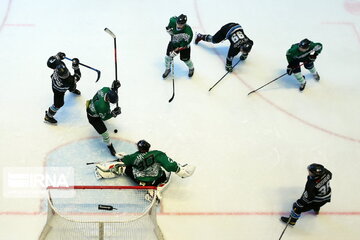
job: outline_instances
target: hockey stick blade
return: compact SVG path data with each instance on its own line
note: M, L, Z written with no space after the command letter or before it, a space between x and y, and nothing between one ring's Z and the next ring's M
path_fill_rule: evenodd
M111 29L106 28L103 30L106 32L114 38L116 38L115 34L110 30Z
M172 79L172 89L173 91L172 96L169 100L168 102L170 103L174 98L175 94L175 89L174 74L174 64L173 59L171 63Z
M174 98L175 94L174 87L174 79L172 79L173 85L173 92L172 96L169 100L168 102L170 103Z
M227 71L211 88L210 87L208 91L210 92L225 76L231 72ZM235 65L231 68L233 68L239 63L240 63L241 60L239 60L239 61L235 63Z

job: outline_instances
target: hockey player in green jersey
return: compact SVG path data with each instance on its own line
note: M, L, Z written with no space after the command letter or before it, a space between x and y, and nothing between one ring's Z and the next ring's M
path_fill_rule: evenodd
M110 107L110 103L114 104L118 102L118 95L116 91L107 87L104 87L96 93L92 99L87 101L86 104L87 117L89 122L102 137L104 142L106 143L109 150L112 155L115 156L116 152L110 139L109 134L105 125L104 122L105 121L120 114L121 114L121 110L118 106L111 110Z
M187 19L187 15L182 14L177 17L175 16L170 19L168 26L166 26L166 31L170 34L171 38L170 42L168 44L165 59L165 71L161 77L166 78L170 72L170 66L173 59L176 55L180 53L180 59L189 67L188 77L192 77L194 73L194 67L192 62L190 59L190 55L191 51L190 44L193 37L193 33L191 28L187 23L186 25Z
M137 144L138 151L132 154L127 155L120 153L116 154L119 156L119 162L110 162L99 164L96 167L95 174L97 179L117 177L123 173L123 168L125 165L125 174L138 184L144 186L156 186L161 187L160 191L165 188L164 183L168 183L168 178L165 172L175 172L179 177L184 178L191 176L195 170L195 166L189 165L188 164L182 165L174 161L165 154L164 152L156 150L150 150L151 145L146 140L140 140ZM158 194L159 199L162 197Z
M314 62L319 54L321 53L322 49L322 43L315 43L307 39L303 39L300 43L293 44L286 54L287 60L288 61L287 72L288 75L294 74L295 77L300 84L299 91L303 91L306 85L306 81L303 76L301 72L300 63L302 62L305 68L309 70L312 73L315 80L319 81L320 77L314 65Z

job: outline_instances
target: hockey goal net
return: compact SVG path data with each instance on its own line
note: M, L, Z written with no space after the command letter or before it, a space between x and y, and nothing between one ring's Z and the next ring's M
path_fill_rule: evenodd
M128 240L139 239L143 240L164 239L161 231L157 223L156 214L156 197L150 201L145 199L145 195L150 191L157 191L157 187L129 186L74 186L69 188L59 187L48 187L48 211L46 223L39 238L40 240L85 239L98 239L103 240L124 239Z

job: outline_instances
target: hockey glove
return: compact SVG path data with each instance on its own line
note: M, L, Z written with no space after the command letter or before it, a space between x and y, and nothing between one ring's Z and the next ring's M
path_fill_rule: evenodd
M75 71L75 69L79 69L79 59L77 58L73 58L72 61L72 67Z
M186 165L179 166L179 168L176 173L179 177L184 178L188 177L192 175L193 175L194 171L195 171L196 167L192 165L184 164Z
M65 57L66 56L65 53L61 52L58 52L56 56L55 57L59 60L63 60Z
M74 74L74 78L75 82L78 82L80 80L80 76L78 74Z
M289 66L291 65L288 66L286 71L288 75L291 75L293 71L292 67Z
M171 28L168 26L167 25L166 30L170 35L173 35L173 28Z
M75 82L70 86L69 90L70 92L74 92L76 90L77 86L76 82Z
M115 91L117 91L117 90L121 85L119 80L114 80L112 83L111 89Z
M175 58L173 57L177 56L178 53L174 51L171 51L169 54L170 57Z
M310 62L311 61L315 61L315 59L316 59L318 54L314 53L315 54L310 54L309 57Z
M121 114L121 108L119 107L114 108L111 112L112 116L115 117L116 117L116 116Z

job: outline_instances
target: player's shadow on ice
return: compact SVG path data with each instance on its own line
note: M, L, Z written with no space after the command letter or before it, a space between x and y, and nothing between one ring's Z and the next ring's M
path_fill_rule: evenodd
M205 50L211 54L212 55L217 55L223 57L224 62L226 57L228 53L229 47L228 45L224 45L220 43L219 44L205 43L199 42L196 46L195 43L192 47L196 52L196 48L200 48Z
M295 89L299 88L299 83L295 78L295 77L291 75L292 76L285 74L287 75L285 75L277 80L264 87L264 90L284 89ZM282 75L286 72L286 69L280 69L274 74L273 79L274 79ZM269 82L272 80L270 79L268 82Z
M64 106L59 110L55 116L55 117L59 122L63 124L67 124L71 123L72 124L82 122L86 116L86 109L85 104L86 100L83 96L79 96L67 91L64 98Z

